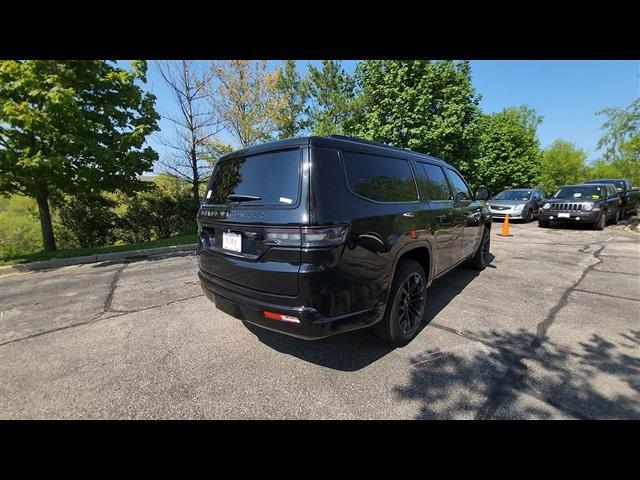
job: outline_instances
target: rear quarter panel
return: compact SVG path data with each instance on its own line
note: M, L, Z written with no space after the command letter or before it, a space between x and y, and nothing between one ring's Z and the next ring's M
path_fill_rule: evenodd
M346 180L340 152L335 149L313 147L310 151L311 160L310 189L309 193L311 223L318 225L348 224L348 238L338 263L334 266L332 279L352 292L345 292L345 298L351 298L342 308L352 311L369 308L385 302L393 276L395 261L403 251L420 246L431 247L431 232L425 227L431 224L431 212L428 206L419 202L379 203L362 198L350 192ZM416 231L418 239L411 239L409 233L412 229ZM415 213L413 217L402 216L407 212Z

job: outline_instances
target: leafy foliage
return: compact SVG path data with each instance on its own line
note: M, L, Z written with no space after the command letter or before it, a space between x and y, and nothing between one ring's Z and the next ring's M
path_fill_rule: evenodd
M116 225L117 217L112 208L116 205L113 201L100 195L83 195L66 198L58 208L61 224L75 242L82 248L94 247L111 244L115 241L114 230Z
M142 187L136 176L150 169L158 155L144 143L147 136L157 128L158 116L154 109L155 96L143 92L136 82L146 80L146 62L132 62L131 72L104 61L0 61L0 192L23 194L37 199L41 216L45 249L55 249L48 203L49 194L89 195L102 190L133 191Z
M528 187L536 184L540 170L541 155L539 141L535 132L542 119L532 109L523 106L518 108L509 108L497 113L482 116L480 123L479 155L468 175L468 180L476 186L488 186L493 193L508 188Z
M564 140L556 140L553 144L543 151L540 167L540 174L538 184L545 192L548 196L556 192L559 187L563 185L579 183L585 181L588 175L588 168L586 164L587 153L583 150L578 148L573 144Z
M305 83L296 70L296 62L293 60L288 60L284 62L284 68L277 67L276 72L276 104L273 112L277 138L292 138L300 135L308 127L308 120L304 114L305 106L308 96L308 91L305 87Z
M271 139L276 128L273 118L274 107L276 100L276 75L267 71L266 61L253 62L246 60L228 60L214 63L211 68L216 82L213 86L215 93L212 98L215 109L223 126L236 141L242 149Z
M640 183L640 98L636 98L626 109L616 108L608 108L596 113L600 115L606 115L607 119L604 123L602 128L605 132L598 144L598 148L605 148L602 160L594 165L594 172L605 173L607 177L631 178L636 186Z
M469 62L427 61L367 60L357 65L356 74L360 95L354 107L354 133L360 137L438 156L458 167L463 171L467 171L474 157L479 114L479 98L472 86Z
M309 103L306 109L313 135L349 134L349 120L352 113L352 105L355 95L355 80L344 71L340 61L324 60L320 69L309 64L309 73L306 88L309 98Z
M150 190L141 192L136 195L121 199L126 208L118 223L118 235L121 240L127 242L140 242L168 238L175 234L196 229L195 218L197 210L193 204L188 183L167 175L159 175L154 179L153 186Z

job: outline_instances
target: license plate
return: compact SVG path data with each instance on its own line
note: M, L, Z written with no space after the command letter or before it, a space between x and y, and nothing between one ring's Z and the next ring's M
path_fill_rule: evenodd
M558 213L558 218L570 218L570 213Z
M242 243L241 242L242 239L241 234L233 233L223 232L223 246L222 244L223 249L236 252L241 252Z

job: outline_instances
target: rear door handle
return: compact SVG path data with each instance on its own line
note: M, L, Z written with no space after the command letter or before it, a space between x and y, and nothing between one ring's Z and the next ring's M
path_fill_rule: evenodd
M446 221L446 215L440 215L442 216L438 216L435 218L436 222L440 222L441 223Z

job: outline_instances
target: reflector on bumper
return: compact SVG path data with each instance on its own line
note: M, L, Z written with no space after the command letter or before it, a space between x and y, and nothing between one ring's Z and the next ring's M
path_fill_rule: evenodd
M295 317L286 315L282 315L277 313L268 311L264 311L263 313L264 317L269 319L282 321L294 323L300 323L299 319Z

